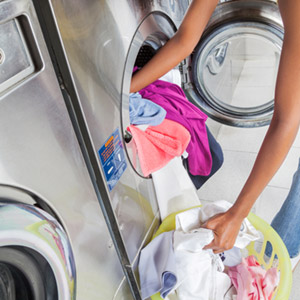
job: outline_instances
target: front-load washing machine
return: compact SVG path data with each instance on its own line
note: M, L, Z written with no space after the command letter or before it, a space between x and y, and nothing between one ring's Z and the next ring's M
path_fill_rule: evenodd
M27 299L40 299L42 293L47 300L62 299L140 299L139 285L136 273L140 250L150 239L160 219L152 177L145 178L141 174L139 164L127 136L126 128L129 124L129 89L133 66L143 66L176 31L190 2L186 0L112 0L108 1L32 0L5 0L0 3L0 27L2 32L0 50L0 128L1 132L0 149L1 221L0 240L0 267L12 286L22 286L16 290L27 291ZM211 117L226 124L238 126L258 126L268 123L272 114L273 104L272 94L266 94L260 101L242 103L237 93L239 85L244 84L245 70L255 72L261 56L270 57L262 71L268 71L269 87L273 88L283 36L283 30L276 3L272 1L241 1L220 2L195 51L178 66L181 73L183 87L189 99L201 108ZM252 82L249 86L249 95L252 87L260 88ZM43 289L36 288L37 277ZM2 288L3 293L9 294L8 288ZM22 263L17 265L18 256Z
M159 222L159 215L155 192L151 178L145 178L139 174L139 166L135 164L131 148L123 141L129 118L128 94L131 74L134 62L144 41L149 42L149 49L157 50L173 35L188 6L188 1L40 1L33 1L53 62L72 119L82 146L90 171L95 190L124 273L123 284L118 292L121 296L123 287L127 287L128 283L134 296L139 299L139 288L135 277L140 250L151 237ZM150 58L146 51L138 56L141 61Z
M140 299L136 268L140 250L150 238L160 220L151 178L142 178L129 159L130 152L124 144L123 136L128 116L122 121L121 110L127 111L128 92L122 94L129 82L126 78L125 65L134 36L139 36L141 42L151 35L152 46L158 48L173 35L188 5L187 1L70 1L5 0L0 2L0 213L0 297L6 299L59 300L78 299Z
M182 79L182 86L189 100L200 108L211 118L222 124L240 127L257 127L269 124L273 114L275 84L276 80L284 34L282 21L277 3L272 0L224 0L219 2L207 25L201 38L191 55L180 63L179 67ZM160 43L154 42L151 33L144 39L137 34L134 38L126 62L123 93L127 93L133 64L143 66L155 53Z
M184 89L189 99L204 110L208 116L221 123L232 126L245 127L255 127L269 124L273 113L275 85L283 40L284 31L279 9L275 1L261 0L239 0L235 1L223 1L219 3L210 19L206 28L197 46L190 57L182 63Z
M22 0L0 1L0 195L0 299L11 300L29 300L114 299L133 299L119 257L119 253L106 221L107 216L102 212L86 158L86 154L81 150L83 146L73 125L63 95L64 91L59 82L45 42L46 37L42 32L32 1Z

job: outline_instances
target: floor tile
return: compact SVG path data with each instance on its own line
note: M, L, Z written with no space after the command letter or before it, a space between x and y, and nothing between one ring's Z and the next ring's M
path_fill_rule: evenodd
M230 150L239 151L252 152L256 153L258 152L263 140L268 128L267 126L260 127L256 128L240 128L224 125L223 125L220 130L218 137L218 141L221 145L223 150Z
M246 108L253 108L267 103L273 100L274 98L274 87L272 86L250 86L246 87L242 86L238 88L240 89L236 89L233 95L232 100L230 104L234 106ZM257 96L252 96L255 95Z
M254 211L256 215L257 215L266 221L266 222L271 223L272 220L275 216L281 207L287 196L289 191L288 189L275 187L271 186L267 186L264 190L259 198L256 202L254 206Z
M206 122L206 124L208 127L210 131L217 140L220 131L223 126L225 126L218 122L213 120L214 119L208 118Z
M231 151L224 150L224 161L223 165L220 170L201 187L197 192L200 200L213 201L223 199L233 203L236 199L250 172L256 156L256 154L247 152Z
M269 58L265 57L265 58L258 56L256 57L254 56L244 63L243 69L240 75L232 97L231 105L235 105L241 107L252 107L259 106L274 99L275 74L274 68L275 62L275 57L270 56Z

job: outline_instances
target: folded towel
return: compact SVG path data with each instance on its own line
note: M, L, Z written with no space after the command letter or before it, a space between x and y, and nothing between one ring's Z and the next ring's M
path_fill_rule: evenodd
M138 154L143 175L147 176L151 173L158 170L167 164L170 160L176 156L179 156L183 153L190 141L190 134L183 126L173 121L165 119L159 126L149 126L144 132L135 126L131 125L128 128L132 135L133 139L136 144Z
M166 115L166 111L161 107L153 102L146 99L143 99L139 93L131 93L129 99L129 103L130 123L133 124L137 125L146 124L153 125L153 126L161 124L163 120L164 120Z

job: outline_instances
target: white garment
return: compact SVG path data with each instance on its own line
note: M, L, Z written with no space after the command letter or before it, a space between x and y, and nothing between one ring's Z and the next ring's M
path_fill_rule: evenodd
M174 68L167 73L158 79L165 81L175 84L179 85L181 88L181 75L179 69Z
M196 253L202 251L203 247L208 244L213 240L214 236L212 231L208 229L204 228L198 228L187 232L176 229L174 233L174 250L181 251L185 251L192 252Z
M175 287L177 282L175 258L173 248L173 231L168 232L164 232L151 241L141 252L138 266L140 279L142 299L147 299L155 293L160 292L163 297L167 296Z
M233 247L232 249L222 252L224 253L219 254L224 265L225 266L232 267L237 265L241 263L242 261L242 254L241 249L237 248L238 247Z
M237 296L237 292L234 286L232 285L231 287L226 294L224 298L224 300L236 300Z
M164 220L169 214L200 205L201 203L197 195L195 187L190 178L188 174L184 168L182 162L181 157L175 157L164 167L157 171L152 173L152 176L157 198L161 219Z
M233 205L225 200L215 201L215 202L204 205L201 207L197 207L181 213L176 215L176 228L186 232L196 228L198 228L210 218L215 215L226 211ZM241 249L246 248L251 241L259 240L260 236L259 233L247 219L244 219L240 231L238 235L234 246Z
M232 205L225 201L218 201L211 204L208 204L201 207L194 208L176 215L176 229L174 233L174 252L176 260L177 280L176 292L180 300L216 300L233 299L231 287L231 281L228 275L223 272L224 266L219 255L212 252L212 250L202 250L202 248L213 240L214 236L211 230L200 227L203 223L216 214L226 211ZM247 219L246 219L243 223L242 230L235 243L239 246L246 247L250 241L257 239L260 236Z
M176 290L166 296L164 299L167 300L180 300L178 297L177 292L176 294Z
M176 231L174 233L174 252L176 261L177 277L177 281L176 292L180 300L223 300L226 293L231 286L231 280L227 274L223 273L224 267L219 256L214 254L211 250L203 250L204 246L212 241L213 237L213 234L211 230L200 228L190 232Z
M204 228L200 228L199 215L199 209L192 209L176 215L176 229L174 233L174 252L176 260L177 280L176 292L180 300L223 300L227 292L231 286L231 281L228 275L223 272L224 266L219 256L213 253L212 250L203 250L203 247L208 244L213 240L214 236L212 231Z

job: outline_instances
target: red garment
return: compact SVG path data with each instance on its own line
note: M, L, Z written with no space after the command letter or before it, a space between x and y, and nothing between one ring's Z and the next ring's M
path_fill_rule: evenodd
M243 258L242 263L234 267L230 267L228 273L237 291L237 300L271 300L278 281L278 273L276 268L272 268L266 271L262 267L257 261L253 255L246 258Z
M142 172L144 176L147 176L153 172L158 170L167 164L172 159L176 156L181 156L190 141L190 134L183 126L173 121L165 119L159 126L149 126L145 132L133 125L129 125L128 129L131 133L136 146L141 167Z

